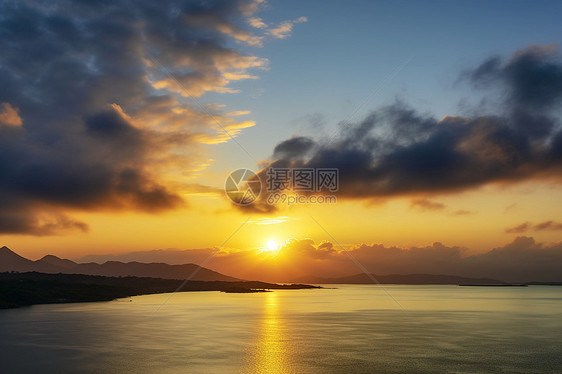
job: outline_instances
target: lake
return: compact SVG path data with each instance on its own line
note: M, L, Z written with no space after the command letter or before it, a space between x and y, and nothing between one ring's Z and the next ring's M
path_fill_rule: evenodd
M247 294L228 294L216 292L196 292L140 296L108 302L44 305L0 311L0 373L353 373L447 372L452 373L529 373L562 372L562 286L503 287L413 286L397 285L338 285L331 289L292 290Z

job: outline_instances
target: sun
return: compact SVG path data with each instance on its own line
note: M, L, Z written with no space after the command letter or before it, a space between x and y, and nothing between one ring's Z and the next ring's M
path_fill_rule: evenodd
M266 246L264 249L267 251L272 252L277 251L279 248L279 246L276 240L272 239L271 239L267 241Z

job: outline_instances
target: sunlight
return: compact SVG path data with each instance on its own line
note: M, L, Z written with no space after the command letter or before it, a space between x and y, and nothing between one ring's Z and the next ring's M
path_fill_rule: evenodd
M281 373L294 372L290 366L292 361L289 353L294 352L291 346L291 341L287 330L287 326L282 323L279 307L278 293L274 292L268 292L263 295L264 308L263 306L263 316L259 328L259 335L253 350L249 352L248 363L248 372L261 373Z
M279 248L279 246L276 240L272 239L271 239L269 240L268 240L265 248L263 249L270 252L272 252L277 251Z

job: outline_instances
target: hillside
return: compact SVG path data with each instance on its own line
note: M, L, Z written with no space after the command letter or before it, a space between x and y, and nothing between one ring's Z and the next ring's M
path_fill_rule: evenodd
M0 272L30 272L76 274L108 276L123 276L146 277L169 279L185 279L189 278L193 280L206 281L240 281L240 279L228 276L194 264L172 265L161 263L151 263L108 261L102 264L94 263L87 263L79 264L67 259L62 259L52 255L48 255L36 261L32 261L21 256L6 247L0 248Z

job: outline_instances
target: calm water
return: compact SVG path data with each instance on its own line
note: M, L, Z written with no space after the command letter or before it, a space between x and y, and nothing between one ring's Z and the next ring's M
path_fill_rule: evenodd
M0 373L285 373L375 373L379 372L524 373L562 372L562 287L535 286L524 288L499 288L440 286L385 286L386 290L408 311L404 311L378 286L337 285L338 289L279 291L255 294L227 294L215 292L177 293L157 313L153 312L169 295L148 295L110 302L74 304L44 305L14 310L0 311Z

